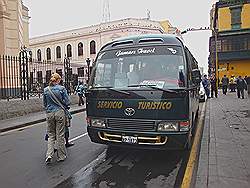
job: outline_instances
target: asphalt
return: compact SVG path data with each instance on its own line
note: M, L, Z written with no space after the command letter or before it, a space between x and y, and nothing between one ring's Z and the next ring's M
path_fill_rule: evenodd
M44 111L42 112L31 113L26 115L13 118L0 121L0 133L16 129L39 123L46 121L46 116ZM70 111L73 114L79 113L84 111L86 110L84 106L72 105Z
M245 96L245 99L238 99L235 92L224 95L220 92L218 98L212 98L207 100L207 103L204 126L201 143L200 152L198 163L198 170L196 176L196 182L194 187L199 188L213 188L217 187L224 188L249 188L250 182L250 104L250 96Z

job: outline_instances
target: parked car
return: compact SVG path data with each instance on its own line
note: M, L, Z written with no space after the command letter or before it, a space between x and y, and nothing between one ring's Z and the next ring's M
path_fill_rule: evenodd
M205 90L201 82L200 84L199 97L199 102L205 102L206 98L205 94Z

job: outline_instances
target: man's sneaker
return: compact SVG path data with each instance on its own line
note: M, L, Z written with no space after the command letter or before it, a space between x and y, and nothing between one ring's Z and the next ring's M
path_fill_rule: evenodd
M52 162L52 158L48 157L45 162L46 164L47 165L51 163Z

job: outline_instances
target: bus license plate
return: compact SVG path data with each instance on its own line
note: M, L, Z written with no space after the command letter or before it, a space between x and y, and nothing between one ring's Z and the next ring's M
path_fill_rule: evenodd
M132 144L136 144L138 139L136 138L138 137L130 136L122 136L122 142Z

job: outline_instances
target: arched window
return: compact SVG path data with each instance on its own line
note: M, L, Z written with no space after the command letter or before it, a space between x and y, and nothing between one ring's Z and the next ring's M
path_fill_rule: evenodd
M56 58L59 59L61 58L61 48L62 47L58 46L56 48Z
M72 57L72 48L70 44L68 44L67 47L67 57Z
M90 43L90 54L96 54L96 43L93 39Z
M49 48L46 49L47 60L50 61L51 59L51 49Z
M41 50L39 48L37 51L37 60L40 61L41 61Z
M83 56L83 43L81 41L78 45L78 56Z

